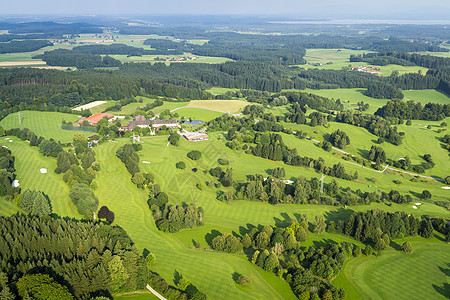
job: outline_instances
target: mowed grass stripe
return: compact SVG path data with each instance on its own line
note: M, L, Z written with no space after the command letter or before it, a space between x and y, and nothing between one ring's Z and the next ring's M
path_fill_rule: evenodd
M450 259L450 246L443 243L434 244L426 243L422 242L413 242L413 253L406 255L392 250L388 250L380 257L375 259L361 258L355 259L349 262L345 270L345 274L351 281L355 282L358 289L367 299L446 299L445 295L438 292L438 288L442 288L449 281L444 271Z

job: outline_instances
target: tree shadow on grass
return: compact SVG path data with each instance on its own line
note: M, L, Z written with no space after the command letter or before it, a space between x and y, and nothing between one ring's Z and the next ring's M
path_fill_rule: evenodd
M421 194L413 191L408 191L411 195L415 197L420 199L421 198Z
M357 150L360 155L364 158L368 159L369 155L369 150L362 149L358 148Z
M391 240L389 246L393 248L393 249L397 251L401 251L402 250L402 246Z
M432 285L435 290L442 295L447 298L450 299L450 284L444 282L442 287L438 286L434 284ZM450 263L447 263L447 267L438 267L440 271L444 273L446 277L450 277Z
M176 287L178 285L183 276L176 270L174 272L174 277L173 281Z
M237 272L233 272L232 275L232 277L233 281L237 282L238 278L242 276L243 275Z
M293 221L291 217L286 213L281 213L281 215L282 219L275 217L274 216L275 226L278 227L287 227L292 224Z
M450 284L446 283L443 283L443 287L440 287L434 284L432 285L435 290L442 295L448 299L450 298Z
M337 242L333 240L329 239L321 239L323 240L315 241L313 243L316 248L319 248L327 246L325 245L332 244L337 244Z
M222 234L218 231L214 229L209 233L208 232L205 236L205 239L209 246L211 246L212 240L216 237L221 235Z

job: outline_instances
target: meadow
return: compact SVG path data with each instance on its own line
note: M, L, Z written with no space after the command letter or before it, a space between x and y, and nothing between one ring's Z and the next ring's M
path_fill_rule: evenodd
M404 99L413 100L417 102L421 102L423 106L424 105L429 102L433 103L446 104L450 104L450 97L449 97L443 93L440 92L435 90L405 90L403 91L404 97Z
M305 60L309 63L304 65L297 65L301 68L305 68L332 69L337 70L351 66L369 66L370 64L363 62L350 62L349 58L352 54L356 55L366 53L370 53L372 51L343 49L307 49L306 51ZM394 71L398 71L400 75L411 72L416 73L420 70L424 73L429 69L417 66L408 66L408 67L396 65L388 65L386 66L380 66L380 75L385 76L389 76ZM315 66L318 63L324 64Z

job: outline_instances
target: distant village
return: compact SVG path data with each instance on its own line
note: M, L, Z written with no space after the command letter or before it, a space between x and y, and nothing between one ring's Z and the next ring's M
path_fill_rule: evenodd
M204 131L194 132L187 132L186 130L182 130L181 122L175 119L146 119L143 115L138 115L133 118L134 119L129 121L128 125L123 125L119 128L119 132L123 133L128 131L132 131L137 127L142 128L146 128L150 129L150 135L156 135L157 131L162 130L169 130L174 129L184 138L189 141L197 141L208 140L208 135ZM108 113L98 113L88 117L82 118L72 125L76 127L87 126L96 126L99 121L103 119L107 119L110 123L117 119L121 117ZM93 136L91 137L95 138L98 136Z
M356 71L370 73L379 73L380 68L379 67L371 66L352 66L351 69L352 71Z
M195 56L187 56L185 57L170 58L166 57L155 57L154 60L157 61L175 62L190 61L199 59Z

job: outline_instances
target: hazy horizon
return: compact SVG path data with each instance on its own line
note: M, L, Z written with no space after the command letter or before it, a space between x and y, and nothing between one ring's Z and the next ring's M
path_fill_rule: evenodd
M449 21L450 1L434 0L425 2L416 0L410 1L392 1L382 0L364 3L355 0L337 1L325 0L310 2L287 0L276 2L265 0L258 1L254 0L246 1L231 0L219 3L203 0L195 0L188 2L176 0L158 1L130 0L125 2L117 0L99 0L95 1L81 0L75 2L47 0L35 1L26 0L14 2L3 3L1 15L5 17L43 15L53 16L57 15L80 16L104 15L127 16L178 15L224 15L274 17L285 17L289 20L294 19L315 19L319 18L333 20L396 20L415 21L428 20Z

